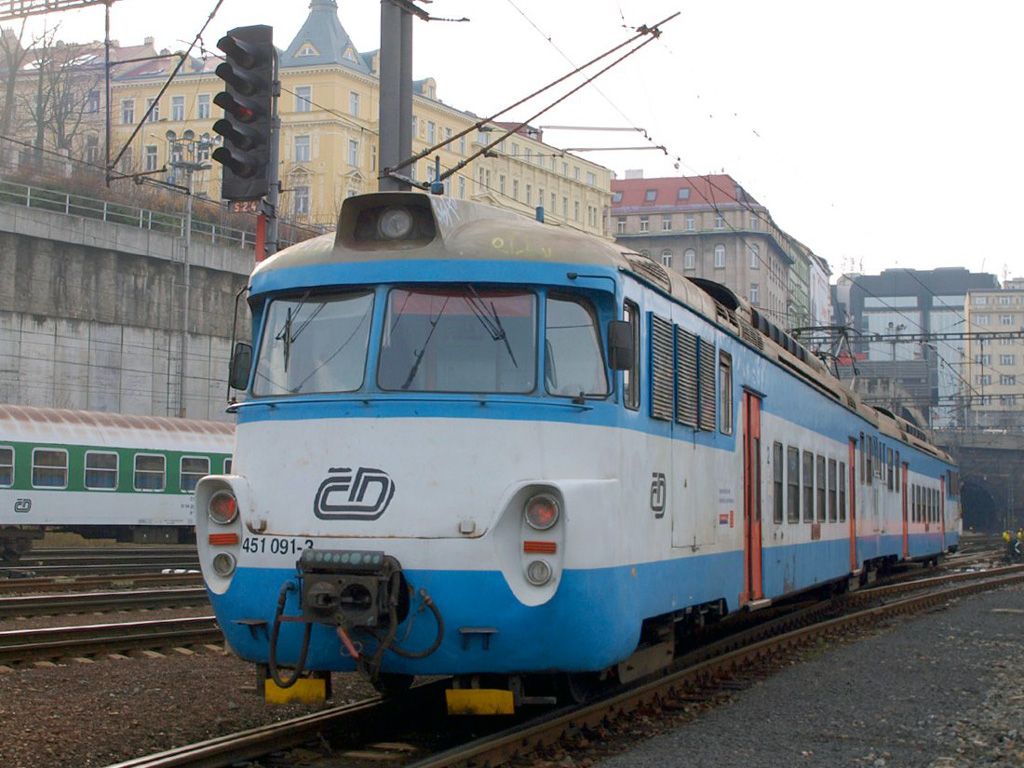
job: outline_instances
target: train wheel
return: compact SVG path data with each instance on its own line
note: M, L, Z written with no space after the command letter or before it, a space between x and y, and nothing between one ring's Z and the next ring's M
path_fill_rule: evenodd
M610 677L598 672L589 672L585 673L568 673L564 675L562 688L566 699L577 704L583 704L595 700L612 687L612 682Z
M393 673L382 673L372 683L373 687L385 698L401 695L410 689L414 680L414 676L405 674Z

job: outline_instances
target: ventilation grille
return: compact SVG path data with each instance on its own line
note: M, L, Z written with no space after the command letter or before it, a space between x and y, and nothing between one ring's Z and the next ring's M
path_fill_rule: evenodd
M656 419L671 420L673 413L673 336L671 323L652 314L651 319L651 416Z
M699 411L699 429L707 431L714 431L716 423L715 359L715 348L713 344L699 337L698 355L700 392Z
M657 285L662 288L667 292L671 292L671 282L667 271L658 263L648 258L640 257L632 257L627 255L627 259L633 271L647 280Z
M754 346L759 350L763 350L764 346L763 338L761 334L746 322L741 319L738 319L741 332L741 336L744 341Z
M678 367L678 375L676 383L676 404L675 421L696 428L698 421L698 377L697 354L697 337L681 328L676 327L676 356Z

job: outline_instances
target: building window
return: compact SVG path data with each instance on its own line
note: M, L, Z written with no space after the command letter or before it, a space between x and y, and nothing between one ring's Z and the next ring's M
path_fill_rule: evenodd
M672 227L672 219L671 215L662 215L662 231L666 232L671 231Z
M1002 325L1013 325L1013 316L1008 314L1004 314L999 316L1001 326Z
M751 214L750 219L750 229L754 231L759 230L760 226L760 221L759 217L755 214Z
M309 162L311 155L310 135L300 135L295 137L294 142L294 158L295 162Z
M596 186L597 181L596 180L596 174L592 172L587 172L586 177L586 183L591 186Z
M1000 355L1000 364L1006 366L1011 366L1015 365L1015 355L1011 354Z
M986 366L991 364L991 354L979 354L975 356L975 364L982 365Z
M68 454L66 450L58 449L45 449L35 448L32 453L32 486L47 488L66 488L68 484Z
M85 112L90 113L95 113L99 112L100 104L100 96L99 91L93 90L89 92L86 101L85 108Z
M580 205L579 201L574 201L573 205L574 207L574 220L578 222L580 221Z
M183 121L185 118L185 100L184 96L173 96L171 100L171 121Z
M695 220L694 216L687 216L685 222L685 226L687 231L695 231Z
M978 325L990 325L990 316L986 314L980 314L975 316L974 323Z
M307 186L299 186L294 189L293 214L300 216L308 215L310 210L310 188Z
M673 259L671 250L666 249L661 252L661 261L664 266L668 267L672 267L672 263Z
M991 376L987 374L984 374L977 376L977 383L980 385L987 385L991 384Z
M760 268L760 261L759 246L755 244L748 245L748 249L750 256L750 268L755 270Z
M134 99L121 99L121 120L122 124L133 124L135 120L135 103Z
M426 140L428 144L433 145L436 141L436 124L432 121L427 121L426 128Z
M112 452L87 451L85 458L85 487L90 490L115 490L117 485L118 455Z
M1016 375L1010 375L1004 374L1000 376L1000 384L1007 386L1016 386Z
M641 216L639 220L639 230L642 234L648 232L649 228L649 220L648 216Z
M295 55L297 57L312 57L319 55L317 50L310 42L306 42L298 49Z
M617 233L621 234L626 232L626 217L618 217L616 225L617 227Z
M645 193L645 202L654 202L657 197L657 189L648 189Z
M162 491L165 487L165 459L164 455L148 454L136 454L134 461L134 489L138 491Z
M688 200L690 196L690 189L687 187L678 188L677 197L678 200Z
M156 145L147 145L144 147L143 166L144 171L154 171L157 169L158 149Z
M983 306L988 304L988 296L974 296L972 299L972 304L978 306Z
M525 201L528 206L533 206L533 201L532 184L526 184L525 191Z
M360 94L354 91L350 91L349 96L349 111L350 115L357 117L359 116L360 104Z
M211 118L211 103L209 94L199 94L197 97L197 119L203 120Z
M694 249L687 249L684 254L684 269L690 270L695 269L695 258L696 254Z
M725 248L724 244L717 244L714 249L714 268L725 268Z
M458 195L460 199L465 199L465 177L460 175L458 178Z
M152 105L152 110L149 114L147 120L149 122L157 122L160 118L159 102L152 98L148 98L146 101L148 111Z
M312 106L312 86L296 86L294 93L295 95L295 112L311 112Z
M749 298L751 304L755 305L755 306L759 304L759 285L756 283L751 283L750 287Z
M180 490L184 492L194 492L199 479L210 473L210 461L208 457L186 456L182 456L180 462Z
M512 198L518 202L519 196L519 183L518 179L512 179ZM578 202L577 204L577 219L578 217Z
M505 182L506 178L504 174L499 174L499 188L498 190L500 194L504 195L506 186Z
M616 191L612 193L612 203L615 204L621 203L623 195L622 191Z
M348 163L353 166L358 165L358 141L350 139L348 142Z
M580 179L580 169L578 166L574 166L574 180L579 181Z
M997 298L1000 305L1011 305L1011 297L1007 296L1001 296Z
M723 216L720 214L716 214L714 228L719 230L724 228L725 225Z
M459 140L459 151L460 155L466 155L466 140L465 136L461 136Z

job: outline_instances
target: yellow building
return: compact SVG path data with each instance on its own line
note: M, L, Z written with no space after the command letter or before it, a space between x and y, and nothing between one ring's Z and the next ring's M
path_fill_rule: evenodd
M339 21L336 0L312 0L305 24L281 55L280 140L280 216L327 228L333 227L344 197L378 189L378 52L358 53ZM547 221L562 224L603 235L602 211L609 204L611 175L609 169L545 144L539 131L524 129L505 140L494 155L477 159L446 181L448 195L514 208L530 215L543 204ZM165 169L174 181L168 136L180 137L189 129L197 136L218 139L211 127L223 112L211 102L224 84L213 74L219 59L187 60L116 167L124 173ZM433 79L415 82L413 148L416 153L451 136L453 140L439 151L442 168L450 168L508 129L498 123L460 138L453 138L480 118L439 101ZM117 69L112 90L114 156L123 145L174 67L173 58ZM219 199L221 166L211 162L211 168L194 175L195 192ZM432 179L434 154L403 171L418 182ZM81 140L93 144L102 119ZM209 161L209 149L194 159Z

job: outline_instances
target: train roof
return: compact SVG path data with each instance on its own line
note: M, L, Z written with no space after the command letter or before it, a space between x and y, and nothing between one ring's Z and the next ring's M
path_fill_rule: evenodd
M725 330L859 415L883 432L946 460L949 456L928 442L923 431L906 421L881 412L863 402L836 378L826 364L752 305L721 284L682 275L652 259L608 240L568 227L541 223L524 215L485 204L416 192L382 192L350 197L344 200L336 231L286 248L259 264L253 272L253 282L274 271L343 263L407 260L511 261L603 267L625 273L672 297ZM398 207L412 212L409 236L389 240L379 234L384 212Z
M234 425L230 423L185 419L0 404L0 442L32 442L179 450L203 450L219 452L231 452L234 436Z

